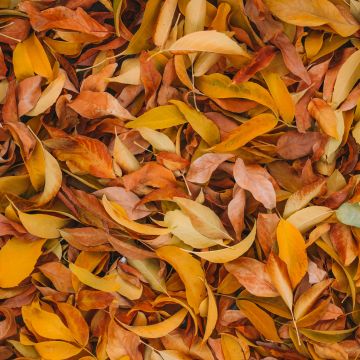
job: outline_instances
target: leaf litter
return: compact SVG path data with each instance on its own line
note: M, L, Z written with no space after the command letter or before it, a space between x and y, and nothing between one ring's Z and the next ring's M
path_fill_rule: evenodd
M0 359L158 360L357 359L360 355L360 176L360 87L359 1L321 0L229 0L225 2L200 0L78 0L0 1L0 208Z

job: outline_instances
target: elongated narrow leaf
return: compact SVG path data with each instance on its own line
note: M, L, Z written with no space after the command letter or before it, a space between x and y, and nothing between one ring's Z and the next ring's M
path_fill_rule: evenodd
M185 53L189 53L199 51L214 52L212 53L235 55L241 55L246 57L250 57L245 50L241 47L233 40L229 38L226 34L213 30L209 31L201 31L193 32L184 36L171 45L168 50L174 53L180 54Z
M158 249L156 252L159 257L169 263L175 269L185 286L187 300L190 306L192 307L196 314L199 312L199 306L205 295L205 287L204 283L205 275L200 263L200 262L181 249L174 246L165 246Z
M186 309L182 309L165 320L159 323L145 326L130 326L122 323L122 326L141 337L148 338L159 338L165 336L178 327L183 321L188 312Z
M285 220L281 219L277 227L277 240L279 248L279 258L286 263L290 278L291 282L293 288L295 288L301 280L305 274L307 270L308 263L305 245L305 241L303 237L297 228L289 222Z
M198 256L213 263L226 263L234 260L238 258L249 250L255 239L256 231L256 226L254 226L250 233L246 238L242 240L237 244L230 247L218 250L197 252L192 253Z

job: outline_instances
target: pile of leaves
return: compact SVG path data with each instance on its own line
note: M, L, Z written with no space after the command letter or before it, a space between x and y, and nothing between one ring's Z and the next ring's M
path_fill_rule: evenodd
M356 359L360 357L360 166L359 155L360 133L360 2L353 0L249 0L33 0L0 0L0 92L1 112L0 147L0 360L13 359L149 360Z

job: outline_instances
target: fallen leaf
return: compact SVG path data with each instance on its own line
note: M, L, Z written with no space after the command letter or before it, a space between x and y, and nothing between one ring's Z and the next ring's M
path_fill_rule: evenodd
M226 270L233 274L240 283L252 294L256 296L267 297L274 297L278 296L278 293L272 282L270 277L266 269L265 264L255 259L245 257L241 257L241 258L225 264Z
M108 116L113 116L117 118L122 119L133 120L134 118L127 110L120 105L119 101L110 94L106 92L102 92L86 91L84 90L77 96L75 100L71 102L68 106L83 117L91 119L95 119L99 117Z
M210 150L216 152L228 152L236 150L247 144L249 142L259 136L272 130L277 124L277 120L274 115L268 114L262 114L252 118L236 128L230 132L228 136L225 140L211 148Z
M82 283L95 289L107 292L113 292L119 290L120 285L117 281L116 275L107 275L101 278L93 274L88 270L74 264L70 263L69 267L71 271Z
M275 342L282 342L277 332L274 321L266 312L262 310L256 305L249 301L243 300L237 300L237 305L240 309L254 326L265 338Z
M233 84L227 76L217 73L209 75L205 75L197 78L195 84L200 91L206 95L212 98L224 99L229 98L241 98L255 101L267 107L277 115L277 109L274 101L266 89L265 89L256 83L250 81L239 84Z
M45 144L52 150L55 157L61 161L65 161L71 171L76 174L90 174L97 177L108 178L114 178L114 174L110 155L104 144L98 140L79 135L73 136L66 135L63 137L56 137L52 139L46 140Z
M227 263L234 260L238 258L249 250L255 239L256 231L256 227L254 226L249 235L244 239L237 244L227 248L218 250L197 252L192 252L201 258L214 263Z
M282 0L278 1L272 0L265 0L265 3L268 5L271 12L282 20L295 25L304 26L318 26L327 24L342 36L349 36L358 30L358 26L354 23L347 22L347 20L333 3L327 0L315 0L317 1L306 0L301 3L294 4L297 6L292 6L293 4L288 0Z
M7 288L16 286L30 275L34 268L38 259L42 253L42 247L46 241L42 239L29 242L24 239L13 237L7 241L0 251L0 268L2 269L0 273L0 288Z
M214 154L208 153L210 154L205 154L201 156L192 162L187 173L186 178L188 181L198 183L205 183L210 180L212 173L217 169L220 164L233 157L233 154Z
M189 199L176 197L172 200L174 200L184 213L190 218L191 222L196 229L198 231L205 236L214 239L231 239L230 235L227 232L218 216L212 210L205 206L195 201Z
M145 326L130 326L122 323L122 326L141 337L150 338L159 338L166 335L170 332L174 330L181 324L188 312L186 309L181 309L176 313L165 320L159 323Z
M174 246L165 246L156 250L156 253L159 257L167 262L175 269L185 286L187 301L194 310L195 314L199 313L199 307L201 302L205 296L205 292L206 292L204 283L205 275L203 270L199 261L195 259L189 254ZM184 316L186 315L187 311L185 313Z
M234 170L234 176L235 180L240 187L251 192L255 199L262 203L267 209L273 209L276 205L276 196L274 188L272 183L268 178L266 171L259 167L255 165L246 166L242 159L238 158L235 163Z
M229 38L226 34L219 32L215 30L209 30L207 31L199 31L193 32L182 37L170 46L167 50L174 53L179 54L183 54L200 51L213 52L213 53L235 55L240 55L245 57L249 57L246 51L241 47L233 40Z
M171 100L171 103L175 105L196 132L202 137L204 141L210 145L216 144L220 139L220 135L218 127L209 119L205 115L198 111L190 107L184 103L180 101L176 100Z
M286 220L281 219L277 227L277 240L279 248L279 255L280 259L286 263L289 274L291 282L293 288L295 288L301 280L307 271L308 263L304 238L296 227Z
M280 295L291 312L292 312L293 300L293 296L292 287L290 279L288 272L286 263L281 260L275 253L271 252L269 256L267 261L266 268L273 283L276 289Z

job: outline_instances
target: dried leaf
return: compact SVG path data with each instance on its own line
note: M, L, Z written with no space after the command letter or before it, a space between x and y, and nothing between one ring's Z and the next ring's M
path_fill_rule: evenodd
M213 53L233 55L240 55L245 57L249 57L246 51L241 47L234 41L229 38L226 34L219 32L215 30L211 30L207 31L198 31L190 33L182 37L170 46L169 51L178 54L185 54L200 51L213 52Z
M236 260L225 264L226 270L233 274L240 283L246 288L248 292L256 296L267 297L273 297L278 296L278 293L273 285L266 268L265 264L255 259L244 257L242 257Z
M30 242L20 238L13 237L7 241L0 251L0 288L7 288L16 286L30 275L33 270L38 259L42 253L42 247L46 241L42 239L33 241Z
M273 209L276 205L276 196L274 188L272 183L268 178L267 173L260 168L255 165L251 166L246 166L243 161L243 160L239 158L236 161L234 168L234 177L238 185L242 188L251 192L255 199L262 203L267 209Z
M280 259L286 263L289 274L290 279L293 288L295 288L301 280L307 271L308 263L304 238L296 227L289 222L285 220L281 219L277 227L277 240L279 248L279 255Z
M156 250L156 253L159 257L167 262L175 269L185 286L187 301L197 315L199 312L199 306L205 295L205 287L204 283L205 275L199 261L195 259L189 254L174 246L165 246ZM181 313L186 315L187 311Z
M174 330L182 323L188 312L186 309L181 309L176 313L165 320L159 323L145 326L130 326L122 323L122 326L141 337L150 338L159 338L164 336Z
M331 2L327 0L306 0L300 3L293 4L288 0L265 0L265 3L268 5L271 12L282 20L289 23L300 26L318 26L327 24L342 36L349 36L358 30L358 25L347 21L338 8Z

